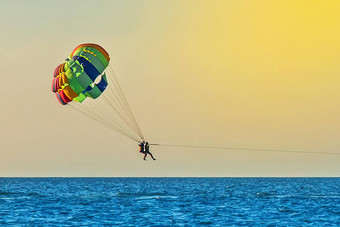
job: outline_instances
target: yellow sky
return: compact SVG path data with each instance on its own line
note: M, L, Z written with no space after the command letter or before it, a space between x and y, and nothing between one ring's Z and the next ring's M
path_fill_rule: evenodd
M340 1L132 1L59 1L55 3L38 1L9 1L2 4L0 11L1 42L0 55L2 89L0 89L0 176L340 176L340 155L283 153L164 147L151 147L157 162L144 162L135 143L83 116L64 108L58 103L50 89L53 69L80 43L93 42L102 45L110 54L111 62L133 111L145 136L154 143L273 149L302 150L317 152L340 152L340 66L340 30Z

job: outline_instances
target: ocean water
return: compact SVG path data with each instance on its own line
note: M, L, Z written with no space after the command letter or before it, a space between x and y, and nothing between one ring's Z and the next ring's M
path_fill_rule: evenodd
M205 225L210 226L340 226L340 178L0 178L0 226L201 226Z

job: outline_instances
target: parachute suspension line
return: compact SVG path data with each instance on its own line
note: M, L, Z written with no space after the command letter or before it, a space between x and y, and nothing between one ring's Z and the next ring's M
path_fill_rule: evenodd
M93 106L94 107L90 109L93 109L95 112L97 109L97 113L98 113L104 118L102 119L106 119L106 121L108 124L112 124L116 127L115 128L121 129L120 130L125 132L126 134L130 134L128 129L124 128L122 124L118 121L120 120L116 118L115 117L105 105L101 105L97 103L98 102L91 100L87 100L91 102L88 104Z
M118 84L117 86L117 80L116 83L113 79L113 75L114 75L113 71L105 71L108 73L108 77L110 80L110 84L114 85L110 87L113 92L109 92L113 95L114 95L115 99L111 98L110 100L116 100L118 104L117 107L119 106L121 108L121 112L120 113L126 117L126 122L130 122L128 124L133 131L138 134L141 139L143 140L144 138L139 128L138 124L133 120L134 118L132 113L129 113L128 109L128 105L126 101L124 103L124 98L121 94L121 92L118 92L120 88Z
M101 105L101 103L97 103L96 101L91 102L93 100L88 100L92 103L90 104L95 107L93 109L100 111L102 115L104 115L108 120L118 124L119 123L119 119L116 118L110 111L110 109L104 105ZM120 125L119 128L123 129L122 125L121 127ZM117 126L118 128L118 125Z
M109 97L109 98L104 95L103 96L103 97L108 105L110 105L112 109L116 112L129 128L139 135L140 138L141 136L132 124L128 117L119 111L118 108L115 107L116 106L118 107L119 104L113 102L118 98L116 96L112 96L111 92L107 92Z
M118 81L115 75L114 71L111 66L110 64L109 67L109 71L108 69L110 76L108 77L112 80L114 80L114 84L124 104L123 106L125 107L124 110L126 112L127 112L130 119L134 124L135 128L137 129L138 133L143 141L144 139L144 137L141 131L136 119L135 118L129 105L126 98Z
M90 99L86 101L89 102L89 105L92 106L91 109L94 113L96 109L99 114L99 117L97 113L97 117L100 118L100 115L102 118L106 120L106 124L110 124L114 126L115 126L116 129L119 129L119 131L123 131L125 134L130 136L131 137L135 138L135 140L138 140L138 136L137 136L128 128L126 126L122 120L116 115L114 115L114 112L110 105L106 105L108 104L102 101L105 101L104 96L102 95L103 97L99 97L98 100L92 100Z
M81 113L94 120L115 131L118 133L127 137L134 141L139 142L138 138L136 138L123 130L119 128L113 124L110 124L110 121L107 119L100 117L101 116L97 114L99 113L92 113L94 112L87 110L89 109L82 106L84 105L75 104L71 103L68 105L66 105L76 111Z
M86 98L81 104L76 102L72 102L68 104L72 109L85 115L91 118L113 130L137 142L145 139L132 112L125 97L112 68L113 67L108 68L100 75L106 75L108 85L103 93L98 97L95 100L90 98Z
M130 130L137 134L142 141L144 138L140 130L138 124L132 119L131 114L133 116L132 111L130 114L127 110L128 106L126 99L124 103L124 99L121 94L122 93L121 88L117 86L117 80L115 83L112 77L113 77L114 74L112 69L110 73L110 71L106 70L105 72L109 80L108 83L107 91L102 94L104 95L102 95L106 101L108 105L110 105L112 110L114 110L119 116L121 120L125 123L124 125L128 126ZM121 92L117 92L119 88ZM125 105L123 104L126 103Z
M272 149L266 149L250 148L232 147L222 147L206 146L202 146L186 145L182 145L164 144L150 144L148 145L160 146L177 147L194 148L211 149L230 150L235 150L254 151L275 152L282 152L299 153L316 154L335 155L340 155L340 153L334 152L313 152L309 151L291 150Z
M134 138L135 141L137 139L131 135L127 130L121 129L123 128L118 126L120 125L118 124L111 119L103 115L102 111L99 109L95 110L92 105L87 106L80 104L81 105L74 104L76 105L70 105L70 106L79 110L86 115L96 120L119 133L126 136L130 138Z
M119 112L119 111L115 106L115 104L111 101L110 100L110 99L105 96L103 96L103 98L106 104L110 106L110 108L112 108L116 114L120 117L121 120L126 123L129 127L130 128L131 128L128 121L127 122L127 118Z
M113 93L111 94L110 95L111 91L108 91L106 92L108 97L104 96L102 97L104 98L106 102L111 108L119 117L120 121L124 122L127 127L131 130L135 132L134 128L131 126L131 122L130 124L129 121L128 117L121 113L121 107L120 109L118 102L117 104L116 96L113 96ZM111 86L110 87L111 89Z

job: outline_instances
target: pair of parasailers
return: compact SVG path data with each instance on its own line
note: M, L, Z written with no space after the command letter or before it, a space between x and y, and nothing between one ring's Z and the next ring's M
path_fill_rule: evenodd
M143 159L146 161L146 158L148 154L152 157L153 160L156 160L150 152L149 150L149 146L148 142L143 141L143 142L138 145L140 148L140 153L141 153L145 154Z

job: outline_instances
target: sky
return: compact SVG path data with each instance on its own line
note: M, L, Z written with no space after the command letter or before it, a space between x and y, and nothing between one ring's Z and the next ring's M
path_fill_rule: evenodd
M325 152L340 153L340 30L340 1L287 0L283 1L257 0L234 1L230 0L213 1L197 0L151 0L45 1L41 0L21 1L1 1L0 14L0 77L2 82L0 92L0 177L241 177L340 176L340 155L321 154ZM97 43L106 49L111 59L110 63L116 74L126 97L144 135L150 143L224 147L235 147L310 151L318 154L310 154L241 150L224 150L159 146L150 147L157 160L143 161L135 142L82 115L59 104L51 90L51 85L54 68L64 60L77 45L88 42Z

